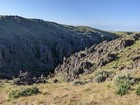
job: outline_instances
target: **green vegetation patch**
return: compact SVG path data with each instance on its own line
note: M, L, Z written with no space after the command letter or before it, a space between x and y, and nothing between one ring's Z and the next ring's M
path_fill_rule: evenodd
M140 85L136 90L136 94L140 96Z
M39 89L36 87L33 87L29 88L23 88L19 90L14 90L9 93L9 97L10 99L14 99L24 96L28 96L35 95L40 93Z
M140 55L136 55L138 54L134 53L135 51L136 50L140 48L140 41L136 41L134 44L134 45L128 47L118 52L118 59L115 60L109 63L101 69L119 69L121 67L128 67L132 64L133 64L132 58L134 58Z
M104 82L109 76L110 74L111 76L111 72L105 71L102 71L98 72L95 76L94 81L100 83L100 82Z
M121 74L123 75L118 75L114 77L113 82L117 88L116 94L117 92L117 94L122 96L126 94L128 90L129 91L131 88L131 87L134 83L135 82L133 78L129 76L131 75L127 74L125 75Z
M118 31L114 32L111 32L120 36L127 36L133 34L135 32L129 32L122 31Z

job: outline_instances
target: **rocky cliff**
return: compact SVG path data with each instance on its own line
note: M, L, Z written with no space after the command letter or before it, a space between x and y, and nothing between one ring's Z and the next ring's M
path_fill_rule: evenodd
M74 80L75 79L79 77L79 75L88 74L93 72L98 69L115 69L119 70L128 69L130 70L135 69L139 69L140 67L140 33L136 33L138 34L133 34L129 36L127 36L121 37L115 40L107 42L108 41L105 41L97 45L94 45L90 47L90 48L83 51L78 52L67 58L65 58L63 59L63 63L56 67L55 71L55 75L62 74L66 75L68 81Z
M19 72L19 70L28 71L34 75L48 74L51 70L52 72L56 66L60 63L62 63L63 57L67 57L76 52L83 50L87 47L88 48L93 45L101 42L105 40L111 40L116 38L118 37L114 34L107 32L95 29L89 27L79 26L75 27L73 26L63 25L52 22L45 21L38 19L28 19L17 16L0 16L0 70L1 74L7 74L11 76L16 76Z

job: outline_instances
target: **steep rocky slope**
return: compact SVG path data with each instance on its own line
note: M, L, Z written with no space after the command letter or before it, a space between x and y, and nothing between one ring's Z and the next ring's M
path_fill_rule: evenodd
M14 76L18 74L19 70L23 70L31 72L34 75L48 74L48 72L52 71L58 64L62 62L63 57L67 57L71 55L73 53L83 50L87 47L88 48L94 44L100 43L101 42L105 40L111 40L116 38L118 37L114 34L107 32L95 29L88 27L77 27L65 25L63 25L51 22L41 20L37 19L28 19L17 16L0 16L0 72L5 74L9 74L10 76Z
M135 69L139 69L140 67L140 33L136 33L138 34L134 34L127 36L125 36L109 42L105 41L97 45L94 45L90 47L90 48L83 51L78 52L67 58L64 58L63 63L60 65L56 67L55 72L56 75L61 73L65 75L66 75L68 81L74 80L74 79L79 77L80 74L86 74L91 73L96 70L99 69L115 69L119 70L128 69L130 70Z

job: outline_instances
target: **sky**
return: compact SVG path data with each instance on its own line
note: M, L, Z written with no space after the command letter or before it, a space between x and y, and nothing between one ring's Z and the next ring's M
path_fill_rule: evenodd
M140 0L0 0L0 15L16 15L28 18L37 18L42 19L46 21L51 21L63 24L73 25L77 26L78 25L88 26L100 29L111 31L140 31Z

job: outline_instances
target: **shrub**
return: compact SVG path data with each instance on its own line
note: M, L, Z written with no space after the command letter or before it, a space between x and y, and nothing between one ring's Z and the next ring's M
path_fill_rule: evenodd
M33 87L29 88L23 88L19 90L15 90L10 92L9 97L9 98L13 98L11 99L15 98L13 99L18 98L24 96L29 96L34 95L40 93L39 89L36 87Z
M95 75L94 81L99 83L102 82L103 82L109 77L110 73L111 72L104 71L102 71L98 73Z
M135 83L135 81L132 77L131 78L129 74L123 74L119 75L116 75L113 79L113 84L114 82L115 86L118 86L126 82L127 83L131 84L131 85Z
M13 85L18 84L20 84L20 79L18 78L14 78L16 79L13 79L12 83Z
M77 86L78 85L84 85L85 83L86 82L79 81L75 81L74 80L73 85Z
M128 90L130 90L131 87L134 82L134 79L132 77L131 78L129 74L125 74L125 76L123 73L122 75L118 75L113 78L113 82L117 88L117 92L115 92L119 95L121 95L121 96L126 94Z
M117 94L122 96L126 94L129 89L131 88L131 84L129 82L126 82L119 84L117 88Z
M21 97L20 96L20 91L18 90L14 90L16 91L11 91L9 95L9 98L13 99Z
M23 96L29 96L40 93L38 88L37 87L34 87L30 88L22 89L20 93L22 97Z
M140 85L136 90L136 94L140 96Z

